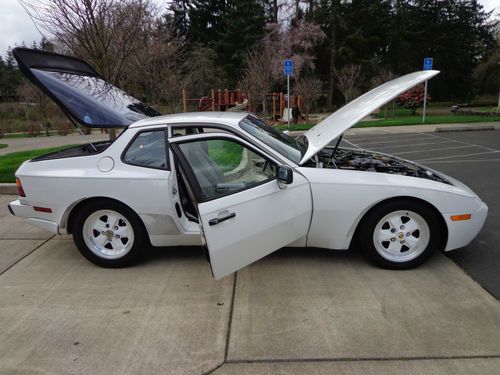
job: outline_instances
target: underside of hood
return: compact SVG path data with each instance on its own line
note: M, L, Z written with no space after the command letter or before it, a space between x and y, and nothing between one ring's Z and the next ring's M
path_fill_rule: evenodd
M408 74L385 83L355 99L344 106L320 122L304 134L308 142L308 147L306 152L300 162L301 165L317 154L318 152L329 144L337 137L374 111L415 86L430 79L440 72L432 69L428 71L421 71Z

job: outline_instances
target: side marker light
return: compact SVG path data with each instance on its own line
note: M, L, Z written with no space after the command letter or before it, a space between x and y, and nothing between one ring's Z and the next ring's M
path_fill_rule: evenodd
M453 215L450 217L452 221L457 221L470 220L471 218L471 214L462 214L458 215Z

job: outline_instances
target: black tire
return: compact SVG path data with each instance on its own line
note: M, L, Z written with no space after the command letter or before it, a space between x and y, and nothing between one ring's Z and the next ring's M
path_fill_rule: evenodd
M95 200L81 207L76 214L72 225L73 239L80 253L91 262L101 267L110 268L117 268L126 267L135 264L151 245L145 228L141 220L135 212L126 206L115 201L109 200ZM84 237L84 226L87 219L92 215L101 210L111 210L123 216L128 222L133 232L133 243L131 248L121 257L110 259L100 256L93 251L88 247Z
M362 252L370 261L383 268L399 270L415 268L425 262L434 252L442 246L442 230L440 221L433 209L424 203L412 200L404 199L387 201L375 207L363 218L358 227L357 236L357 240ZM387 215L397 211L406 211L418 214L427 224L429 231L429 240L426 247L419 255L412 259L408 260L395 261L383 256L377 249L374 242L374 231L381 220ZM395 236L397 243L399 238L396 231ZM382 241L384 247L389 241L388 241ZM408 251L401 245L402 251ZM419 231L415 231L415 235L419 234ZM400 233L405 233L403 229ZM395 246L399 246L396 242Z

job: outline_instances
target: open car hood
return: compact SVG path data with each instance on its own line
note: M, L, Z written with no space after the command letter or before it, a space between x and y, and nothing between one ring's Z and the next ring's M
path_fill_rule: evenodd
M84 61L76 58L42 51L24 48L15 48L12 53L18 63L20 71L55 102L72 121L88 127L95 128L125 127L139 120L149 117L160 115L157 111L127 94L123 91L107 82L88 64Z
M366 93L350 102L320 122L304 134L308 142L308 147L306 152L300 162L301 165L317 154L322 149L333 141L337 137L374 111L415 86L430 79L440 72L432 69L428 71L420 71L408 74L385 83Z

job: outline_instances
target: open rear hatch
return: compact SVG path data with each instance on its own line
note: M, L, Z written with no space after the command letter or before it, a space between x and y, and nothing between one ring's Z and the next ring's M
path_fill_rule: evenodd
M107 82L85 61L75 58L58 54L24 48L15 48L12 53L19 66L20 71L53 100L72 121L91 128L101 128L126 127L139 120L146 118L160 115L160 113L116 87Z

